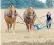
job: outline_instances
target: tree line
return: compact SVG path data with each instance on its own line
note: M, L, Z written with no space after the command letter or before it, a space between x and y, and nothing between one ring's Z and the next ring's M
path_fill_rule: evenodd
M11 5L13 5L17 8L25 8L29 7L42 8L49 8L53 7L52 0L46 0L46 3L43 3L37 0L1 0L1 8L7 8Z
M1 7L3 8L7 8L11 5L13 5L17 8L25 8L33 6L32 7L40 8L44 8L45 6L43 5L45 4L37 0L1 0Z

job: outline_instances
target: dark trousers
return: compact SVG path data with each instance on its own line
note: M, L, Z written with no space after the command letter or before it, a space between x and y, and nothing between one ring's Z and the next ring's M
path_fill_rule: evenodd
M47 21L47 28L49 29L51 26L51 20L49 21Z

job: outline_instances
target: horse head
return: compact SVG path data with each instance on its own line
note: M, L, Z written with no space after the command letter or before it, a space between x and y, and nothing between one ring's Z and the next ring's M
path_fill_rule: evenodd
M32 7L28 8L27 15L27 16L31 18L29 19L33 19L34 15L34 10Z
M10 7L10 15L12 16L14 14L15 8L12 4Z
M34 10L31 6L29 9L28 7L28 14L32 15L33 13L34 15Z

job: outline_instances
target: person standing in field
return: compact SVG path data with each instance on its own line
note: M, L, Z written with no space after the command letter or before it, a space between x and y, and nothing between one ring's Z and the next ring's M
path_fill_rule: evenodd
M47 25L46 23L48 30L51 26L52 17L51 19L51 14L48 10L47 16L46 14L47 20Z

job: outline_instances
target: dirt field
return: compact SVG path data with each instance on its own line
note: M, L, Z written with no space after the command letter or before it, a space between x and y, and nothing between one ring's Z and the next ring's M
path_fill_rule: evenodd
M54 45L54 24L52 24L51 30L50 28L49 31L46 27L42 29L33 31L31 32L27 32L26 29L26 25L22 24L16 23L15 28L15 30L12 29L8 32L6 32L7 28L5 27L7 27L4 19L4 13L5 9L3 9L1 10L2 16L1 14L2 18L1 16L2 20L1 19L2 24L1 29L2 27L1 34L1 39L2 45ZM50 11L52 15L52 19L53 19L52 21L54 22L54 13L54 9L35 9L35 11L37 15L37 17L40 17L46 15L48 11ZM42 18L40 18L36 19L35 23L36 25L36 23L39 24L45 21L46 19L46 17ZM23 18L23 14L25 10L26 9L16 9L19 15ZM22 22L22 21L18 16L16 22ZM38 21L38 19L39 19L39 20Z

